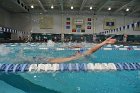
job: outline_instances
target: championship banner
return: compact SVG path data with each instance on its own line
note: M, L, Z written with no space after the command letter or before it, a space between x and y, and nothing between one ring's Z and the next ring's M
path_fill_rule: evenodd
M84 32L85 30L85 20L82 18L73 18L72 21L72 32Z
M42 29L53 29L53 17L49 16L40 16L39 25L41 30Z
M115 19L113 18L105 18L104 21L104 25L103 26L104 30L110 30L115 29Z
M71 29L71 18L69 17L67 17L65 21L65 29L67 30Z

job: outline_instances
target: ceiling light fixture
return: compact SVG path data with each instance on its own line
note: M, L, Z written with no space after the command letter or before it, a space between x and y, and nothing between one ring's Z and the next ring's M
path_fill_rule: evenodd
M51 9L55 8L53 7L55 6L51 5Z
M130 9L128 8L126 9L127 13Z
M71 9L73 9L73 6L71 6Z
M34 8L33 4L32 6L31 4L31 8Z
M111 8L111 7L109 7L108 9L110 12Z
M92 10L92 6L90 6L90 10Z

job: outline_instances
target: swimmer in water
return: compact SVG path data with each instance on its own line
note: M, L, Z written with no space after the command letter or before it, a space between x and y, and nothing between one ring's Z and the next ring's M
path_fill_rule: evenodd
M70 61L78 59L82 57L88 56L95 52L103 46L107 44L114 44L116 41L116 39L112 39L112 37L107 38L105 41L104 41L98 44L86 51L82 50L77 51L75 54L69 57L59 58L37 58L37 59L46 63L61 63ZM36 60L36 57L35 58Z

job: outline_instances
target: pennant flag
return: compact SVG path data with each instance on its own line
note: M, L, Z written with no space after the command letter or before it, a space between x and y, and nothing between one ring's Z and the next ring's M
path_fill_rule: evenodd
M137 27L137 23L134 23L134 27Z
M135 23L131 24L132 28L134 28L134 24Z
M116 28L116 31L118 31L118 28Z
M9 32L9 29L7 27L7 32Z
M2 26L2 31L4 31L4 28Z
M2 31L2 27L0 27L0 31Z
M19 33L26 34L26 32L18 31L17 30L5 27L0 27L0 31L5 32L15 33Z
M5 32L8 32L7 29L8 28L5 28Z
M3 29L4 33L6 29L4 27Z
M125 28L125 26L123 26L123 31Z
M12 33L15 31L13 30L12 31L8 31Z
M119 29L121 32L121 27Z
M114 31L115 33L115 28Z
M15 33L17 31L15 30L12 32Z
M129 25L127 25L127 29L129 29Z
M137 22L137 25L139 28L140 22Z
M8 28L6 28L6 32L9 32Z

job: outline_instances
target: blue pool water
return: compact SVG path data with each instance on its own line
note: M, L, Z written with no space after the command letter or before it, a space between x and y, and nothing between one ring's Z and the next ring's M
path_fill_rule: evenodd
M95 72L64 72L42 73L25 73L11 74L13 73L8 74L0 73L0 82L1 86L0 89L0 93L139 93L140 91L140 73L137 69L137 71L112 71L108 72L104 71L100 72L99 71ZM45 46L47 45L45 44L4 44L0 49L0 62L3 63L28 63L28 60L33 61L30 63L40 63L33 60L32 59L32 57L36 56L37 57L46 57L50 58L59 57L66 57L71 55L75 53L77 51L73 49L63 48L65 49L56 49L62 44L58 44L52 47ZM73 61L69 62L78 63L109 63L128 62L140 62L140 50L119 50L115 49L111 50L105 50L101 49L89 57L88 57ZM91 47L91 45L87 45L89 46L85 48L87 48Z

